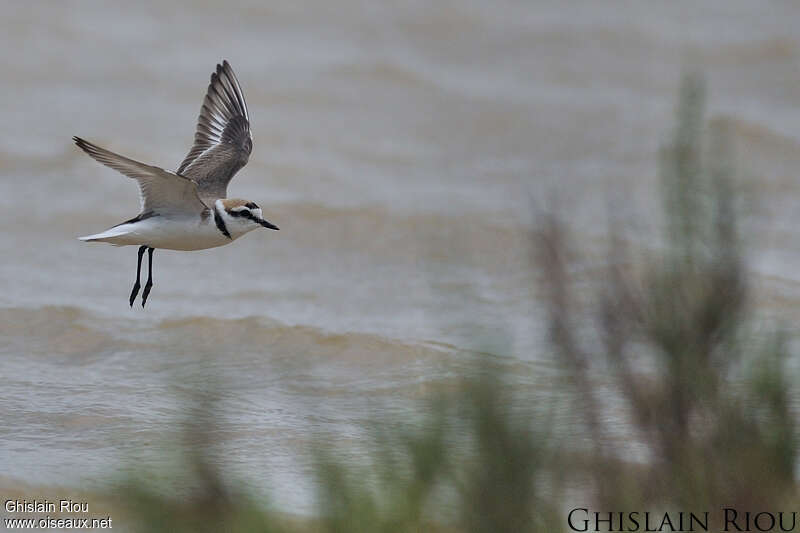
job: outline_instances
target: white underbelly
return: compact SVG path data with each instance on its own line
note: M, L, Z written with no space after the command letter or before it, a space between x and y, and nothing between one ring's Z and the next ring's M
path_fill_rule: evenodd
M85 240L106 242L117 245L145 245L153 248L189 251L217 247L233 242L230 238L222 234L215 225L210 217L206 220L196 219L171 219L160 216L155 216L138 222L117 226L102 233L84 238Z

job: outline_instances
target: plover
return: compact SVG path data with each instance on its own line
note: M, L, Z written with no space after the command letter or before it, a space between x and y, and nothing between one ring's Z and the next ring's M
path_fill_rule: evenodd
M135 217L100 233L78 238L88 242L103 242L118 246L138 245L137 274L129 301L132 307L140 288L140 274L143 255L148 252L148 277L142 296L143 308L152 287L152 259L155 248L178 250L200 250L224 245L259 227L278 230L276 226L264 219L258 205L247 200L227 198L227 185L233 177L248 161L252 148L248 111L240 85L229 63L224 60L212 75L199 116L193 145L186 157L175 172L139 162L117 154L77 137L72 137L76 144L94 159L137 181L140 189L141 212Z

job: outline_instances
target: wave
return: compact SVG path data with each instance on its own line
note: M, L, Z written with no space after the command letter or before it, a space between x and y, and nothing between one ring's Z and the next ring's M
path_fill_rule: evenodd
M791 61L797 56L799 51L795 41L787 37L774 37L743 43L733 43L706 49L699 49L695 50L696 55L705 63L714 63L718 65L726 65L741 66L751 64L757 64L761 65L766 62L781 61Z
M305 362L334 361L338 363L361 365L391 365L423 360L433 361L458 351L455 347L422 341L393 339L374 334L354 332L337 333L306 325L287 325L266 317L224 318L192 316L133 324L125 318L106 318L76 306L43 306L38 308L0 307L0 334L6 341L5 352L26 355L71 355L98 356L126 351L168 354L195 353L229 357L261 357L268 355L271 360L302 357Z
M757 148L761 150L777 150L783 152L785 156L796 155L800 150L800 143L797 139L778 132L761 123L750 121L731 115L721 114L711 119L711 125L722 128L734 133L739 140L746 142L750 149Z
M24 355L69 356L81 356L105 354L121 350L129 350L135 347L134 343L115 338L103 320L83 309L73 306L45 306L36 308L0 308L0 335L5 341L6 346L2 351L9 353L20 353Z
M306 325L288 325L263 317L250 317L231 319L200 316L192 316L178 319L167 319L157 325L159 332L173 338L191 339L191 344L204 351L230 353L237 351L256 355L266 353L276 359L303 357L306 362L331 361L363 365L406 363L410 360L429 360L441 358L458 350L429 344L422 341L413 341L394 339L374 334L357 332L337 333Z

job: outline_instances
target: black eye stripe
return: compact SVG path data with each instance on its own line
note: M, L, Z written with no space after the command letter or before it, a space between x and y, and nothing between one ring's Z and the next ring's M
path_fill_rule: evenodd
M250 209L257 209L259 208L258 205L253 202L248 202L245 206Z
M230 216L235 217L242 217L247 218L254 221L257 221L256 217L249 211L245 210L239 210L237 211L227 211Z

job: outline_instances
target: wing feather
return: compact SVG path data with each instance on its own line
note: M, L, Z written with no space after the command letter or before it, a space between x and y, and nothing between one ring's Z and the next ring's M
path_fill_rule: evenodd
M199 214L206 210L207 206L200 199L196 185L192 180L161 168L145 164L120 155L93 144L78 137L73 137L75 144L97 161L137 181L140 188L141 214L147 214L151 213L164 215L189 214Z
M176 172L196 182L200 197L207 203L227 196L227 185L233 177L247 162L252 149L252 139L247 108L241 87L228 61L223 61L212 75L199 115L193 145Z

